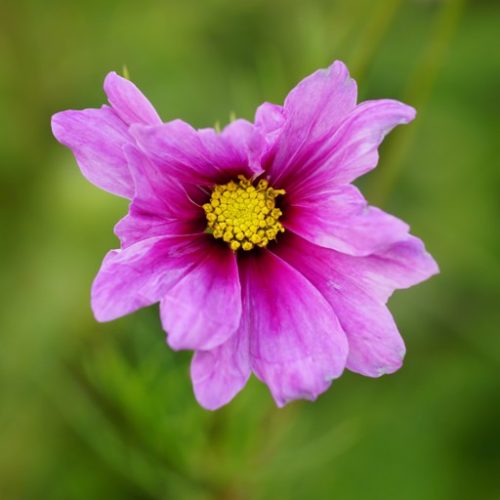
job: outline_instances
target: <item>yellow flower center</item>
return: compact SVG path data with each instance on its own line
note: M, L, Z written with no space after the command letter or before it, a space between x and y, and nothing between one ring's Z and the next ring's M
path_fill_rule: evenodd
M227 243L234 252L240 249L248 251L256 247L266 247L269 242L276 239L278 233L286 231L279 220L283 212L275 206L275 200L278 195L285 195L285 189L273 189L265 179L258 180L257 186L253 186L251 181L242 175L238 176L239 182L231 181L226 184L215 186L209 202L203 205L208 225L207 231L213 234L214 238L221 239Z

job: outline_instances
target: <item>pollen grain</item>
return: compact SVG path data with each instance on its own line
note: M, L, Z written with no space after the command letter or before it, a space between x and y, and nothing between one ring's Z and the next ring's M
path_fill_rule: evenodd
M249 251L256 247L266 247L270 241L276 240L278 234L285 231L283 225L279 222L282 212L276 205L276 197L285 194L285 190L270 187L268 181L264 179L260 179L255 187L249 179L240 174L237 182L233 181L220 185L216 185L212 192L209 202L203 205L208 225L207 230L217 239L223 239L235 253L239 249Z

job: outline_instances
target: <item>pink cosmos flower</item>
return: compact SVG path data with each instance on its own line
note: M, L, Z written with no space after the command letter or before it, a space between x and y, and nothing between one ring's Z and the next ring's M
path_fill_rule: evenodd
M416 110L392 99L357 102L357 89L344 64L338 61L304 79L288 94L283 106L265 103L257 109L254 124L244 120L233 121L220 133L211 128L196 130L180 119L163 123L150 103L131 82L110 72L103 85L110 105L102 108L59 112L51 119L54 136L73 151L84 176L98 187L130 200L129 213L114 227L122 248L108 252L92 287L92 308L98 321L109 321L159 301L161 318L170 348L195 350L190 370L196 398L206 409L215 409L229 402L243 387L252 373L267 384L278 406L299 398L314 400L346 369L374 378L398 370L402 363L406 348L386 304L394 289L411 287L438 272L436 263L403 221L369 205L352 181L377 166L379 144L394 126L412 121Z

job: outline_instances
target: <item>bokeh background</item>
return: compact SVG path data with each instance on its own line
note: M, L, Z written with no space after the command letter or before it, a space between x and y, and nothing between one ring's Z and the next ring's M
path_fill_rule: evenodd
M2 0L0 7L0 310L0 498L5 499L364 499L500 499L500 164L500 64L499 49L500 3L496 1L366 0L212 0L200 1ZM190 353L172 353L166 346L155 306L109 324L96 324L89 307L89 288L105 251L118 245L111 228L126 211L127 203L95 188L82 178L70 152L53 140L49 124L51 114L62 109L100 106L104 101L102 82L106 72L127 66L130 76L153 102L165 120L181 117L199 127L228 122L230 113L250 119L260 101L281 102L289 89L307 74L337 58L345 61L359 82L360 98L395 97L413 105L420 111L416 122L391 134L383 145L380 166L358 183L371 201L407 220L438 260L442 274L413 289L396 293L389 303L409 347L406 363L398 374L374 380L346 372L316 403L298 402L278 411L264 386L255 380L231 404L215 414L203 410L195 403L188 375Z

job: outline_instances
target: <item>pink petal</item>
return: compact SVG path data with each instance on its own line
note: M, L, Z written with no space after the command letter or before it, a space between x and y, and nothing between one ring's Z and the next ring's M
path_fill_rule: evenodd
M214 164L210 161L209 154L196 130L186 123L180 120L175 120L158 126L142 126L136 125L131 128L132 135L136 138L137 142L153 161L166 173L173 178L177 178L182 183L194 183L202 185L213 185L213 178L221 174L219 166Z
M204 129L197 131L180 119L158 126L144 126L136 125L132 126L131 131L138 143L153 161L173 178L177 178L183 185L191 185L204 186L210 188L216 183L226 182L240 174L251 176L256 174L254 167L249 165L248 151L241 146L249 138L241 137L239 144L234 135L227 131L225 135L218 134L212 129ZM243 128L238 124L240 135Z
M162 320L168 331L168 341L175 348L187 347L197 349L208 349L225 341L238 327L241 310L239 281L233 254L228 248L215 246L206 234L174 236L151 238L132 245L122 250L115 250L108 253L94 282L92 289L92 307L97 321L109 321L162 300ZM219 314L222 302L225 313L223 323ZM205 330L199 325L205 319Z
M198 351L194 354L191 365L191 375L195 396L200 405L209 410L215 410L231 401L234 397L245 385L251 373L248 345L248 336L240 329L230 339L215 349L208 351Z
M332 135L321 142L318 146L295 171L295 177L291 179L287 187L290 192L301 193L310 193L337 185L346 184L374 168L378 162L378 148L384 138L396 125L408 123L414 119L416 113L413 108L397 101L389 100L376 100L362 102L349 114Z
M397 371L402 365L406 350L405 345L392 316L387 307L360 291L356 292L356 288L350 288L346 283L343 294L331 292L327 297L337 314L348 339L349 351L346 367L351 371L370 377L377 377Z
M343 274L350 277L364 291L380 301L385 303L396 289L408 288L428 279L439 272L439 268L433 258L426 250L421 240L413 236L409 235L404 239L375 254L361 258L339 253L334 254L335 267L342 270Z
M235 332L239 325L241 317L241 291L235 254L225 245L218 246L214 245L213 249L200 248L196 255L192 256L193 265L185 276L178 279L162 300L160 306L161 317L164 329L168 332L167 340L172 349L196 349L209 350L223 343Z
M159 301L173 280L169 279L169 257L173 245L175 249L175 243L169 239L158 237L141 241L122 250L111 250L105 257L98 273L93 283L91 298L93 312L98 321L108 321L112 320ZM187 261L183 270L175 269L182 276L191 263ZM190 242L185 237L182 242L187 246Z
M57 140L71 149L83 174L88 180L102 189L123 197L131 198L133 194L133 182L122 149L123 145L131 141L125 124L109 106L104 106L100 109L87 109L79 111L70 110L55 114L52 118L52 131Z
M222 175L232 175L243 174L250 177L261 172L260 163L256 164L253 150L255 130L252 124L245 120L236 120L228 125L221 133L212 128L207 128L196 130L198 136L206 157L210 164L217 166Z
M276 247L275 252L297 269L316 287L332 306L348 338L349 350L346 368L367 376L376 377L386 373L391 373L400 368L405 352L404 343L398 331L391 314L382 301L375 295L370 295L362 282L358 282L358 276L355 272L355 260L364 261L365 257L351 258L351 266L346 268L342 266L342 260L336 259L339 255L337 252L317 246L289 233L286 240Z
M141 241L121 250L112 250L106 256L92 286L92 307L97 321L108 321L112 320L159 301L176 282L189 272L191 268L197 261L192 257L207 247L204 237L190 235L181 237L157 237Z
M285 211L284 225L288 229L318 245L330 248L352 255L368 255L385 248L395 242L405 238L409 229L407 224L377 208L368 206L366 201L358 189L351 185L332 187L310 193L309 197L299 198L292 193L289 197Z
M282 106L267 102L265 102L257 108L255 115L255 126L265 134L266 136L280 131L285 122L284 110Z
M239 162L235 164L240 166L242 170L240 173L245 174L249 177L253 177L262 173L261 161L266 148L265 140L261 134L256 129L252 123L242 119L237 119L228 124L223 130L219 140L224 142L233 149L234 152L239 155ZM218 161L215 157L213 161ZM233 164L236 162L232 159Z
M201 224L191 224L183 221L169 220L153 214L137 212L132 205L129 213L118 222L114 228L114 232L120 240L123 249L138 242L151 238L170 235L175 236L190 234L202 231Z
M192 193L187 191L175 176L172 176L168 168L164 169L151 161L147 154L134 145L129 144L124 146L124 152L134 182L135 192L133 203L138 211L156 213L175 220L192 220L204 214L201 206L192 199Z
M268 385L278 406L283 406L289 401L301 398L313 400L330 386L332 379L337 378L343 371L347 354L347 342L341 327L332 309L315 287L296 270L275 255L267 251L241 259L240 264L243 294L243 316L250 340L250 352L252 368L258 378Z
M114 110L127 125L138 123L154 125L162 122L156 111L149 101L132 82L119 76L114 72L110 72L106 77L104 83L104 89L110 103Z
M286 187L291 178L295 176L297 167L304 163L327 138L331 135L346 116L355 108L357 95L356 83L350 77L346 67L341 61L335 61L329 68L317 71L306 78L295 87L286 98L284 105L284 113L286 122L278 139L277 150L274 160L267 170L274 184Z
M206 224L202 209L191 200L184 187L151 162L145 154L135 146L131 144L124 146L124 152L134 181L135 193L128 215L115 226L115 232L124 246L155 236L187 234L203 231Z
M281 133L283 126L285 123L284 107L270 103L265 102L257 108L255 116L255 127L262 135L266 143L264 152L261 159L261 164L266 165L271 157L275 155L278 145L277 139Z

